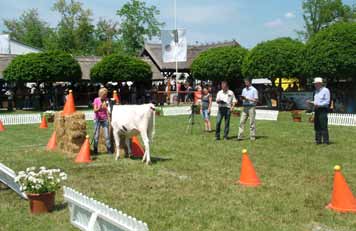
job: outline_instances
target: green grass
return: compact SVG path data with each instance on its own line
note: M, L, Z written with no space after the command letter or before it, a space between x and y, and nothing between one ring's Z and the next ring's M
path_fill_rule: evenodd
M325 205L329 202L332 190L333 166L340 163L343 167L343 172L350 186L356 192L356 170L353 166L356 162L356 129L344 127L330 127L331 146L316 146L313 142L313 126L307 122L299 123L292 123L290 113L282 113L278 122L258 121L257 128L259 139L252 143L248 140L241 142L233 140L216 142L213 134L201 133L202 123L196 124L192 134L185 134L187 117L156 117L156 134L152 148L152 156L162 158L150 166L143 165L139 160L126 160L114 161L114 156L100 155L91 164L77 165L63 154L47 152L44 148L50 136L51 129L45 130L37 129L38 125L28 126L7 126L7 130L0 134L0 161L16 171L22 170L30 166L59 167L70 175L66 185L148 223L150 230L158 231L235 230L253 231L300 230L356 230L356 216L352 214L339 214L325 209ZM56 199L58 209L49 215L34 216L29 214L28 202L20 198L10 190L0 190L0 230L75 230L69 221L68 209L63 201L62 191L58 191ZM247 148L257 171L263 183L260 188L246 188L234 183L239 176L242 148ZM230 135L235 136L237 132L238 118L233 117ZM90 123L88 133L92 135L92 127Z

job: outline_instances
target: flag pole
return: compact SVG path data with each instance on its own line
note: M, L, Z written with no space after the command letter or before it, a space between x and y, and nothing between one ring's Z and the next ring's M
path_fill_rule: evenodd
M174 29L176 30L177 36L178 38L177 23L177 0L174 0ZM176 51L175 55L176 61L176 83L177 85L178 66L177 51L177 47L178 43L177 41L176 47Z

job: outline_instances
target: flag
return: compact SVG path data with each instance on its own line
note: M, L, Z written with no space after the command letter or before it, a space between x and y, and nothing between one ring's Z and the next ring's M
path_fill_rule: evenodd
M184 29L178 29L176 30L162 30L161 32L162 50L162 55L163 61L164 63L175 62L186 62L187 60L187 47L186 30Z

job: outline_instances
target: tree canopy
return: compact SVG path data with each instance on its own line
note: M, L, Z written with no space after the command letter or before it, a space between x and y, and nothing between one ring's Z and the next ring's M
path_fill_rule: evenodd
M150 6L143 1L135 0L130 0L119 9L117 10L118 20L114 21L99 18L95 25L94 23L92 10L86 8L81 1L75 0L56 0L53 5L52 10L60 15L60 21L51 29L48 23L41 20L36 9L32 9L25 11L19 18L11 19L2 19L5 26L4 33L9 33L11 37L25 44L46 50L62 50L77 55L106 55L119 52L125 52L136 55L143 47L145 39L151 39L160 35L160 28L163 24L158 21L157 17L160 12L155 6Z
M302 7L304 12L303 17L305 22L304 31L300 31L298 32L301 37L306 40L310 38L320 30L329 26L336 22L344 21L351 21L355 19L355 11L354 7L345 4L340 0L304 0Z
M37 9L31 9L23 12L21 16L17 19L4 19L4 24L7 29L5 32L10 34L11 38L15 39L15 40L23 42L25 44L38 48L45 48L45 41L48 36L50 32L50 29L47 23L41 20L38 13Z
M152 80L152 74L151 67L144 61L138 58L126 55L120 54L113 54L105 57L92 68L90 74L91 80L99 82L104 83L111 81L131 81L144 82Z
M160 35L160 27L164 25L164 23L160 23L157 19L156 16L160 14L160 11L154 6L147 6L144 1L136 0L129 0L121 9L117 11L117 15L121 17L122 21L120 25L121 26L120 30L121 30L122 41L127 52L131 54L137 54L143 47L145 38L151 39L156 36Z
M224 47L212 48L206 51L201 53L193 62L191 67L191 71L194 78L202 80L209 80L218 81L227 80L242 79L241 67L244 59L247 53L247 49L237 46L228 46Z
M64 52L60 51L48 51L50 52L34 53L29 54L16 56L4 71L4 79L8 81L40 82L70 81L76 81L80 80L82 75L80 67L77 61L70 55Z
M355 78L356 74L356 23L337 23L319 32L308 41L305 50L305 63L306 73L311 77L319 76L329 78L346 78L350 77Z
M293 39L289 38L277 38L279 39L272 40L265 42L260 43L249 52L244 61L243 66L243 75L247 77L262 78L268 78L273 79L279 77L298 77L302 75L302 65L301 61L302 59L303 43Z

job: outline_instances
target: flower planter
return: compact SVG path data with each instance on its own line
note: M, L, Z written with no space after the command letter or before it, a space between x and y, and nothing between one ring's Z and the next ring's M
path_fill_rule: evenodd
M309 123L314 123L314 116L310 116L312 117L309 117Z
M238 112L234 111L236 112L232 112L232 114L234 117L238 117L242 114L241 113L237 111Z
M54 206L55 202L55 192L47 192L49 193L35 194L27 193L28 198L30 206L30 210L32 214L36 214L47 213L53 211Z
M301 117L295 117L294 119L293 117L293 122L301 122L302 121Z

